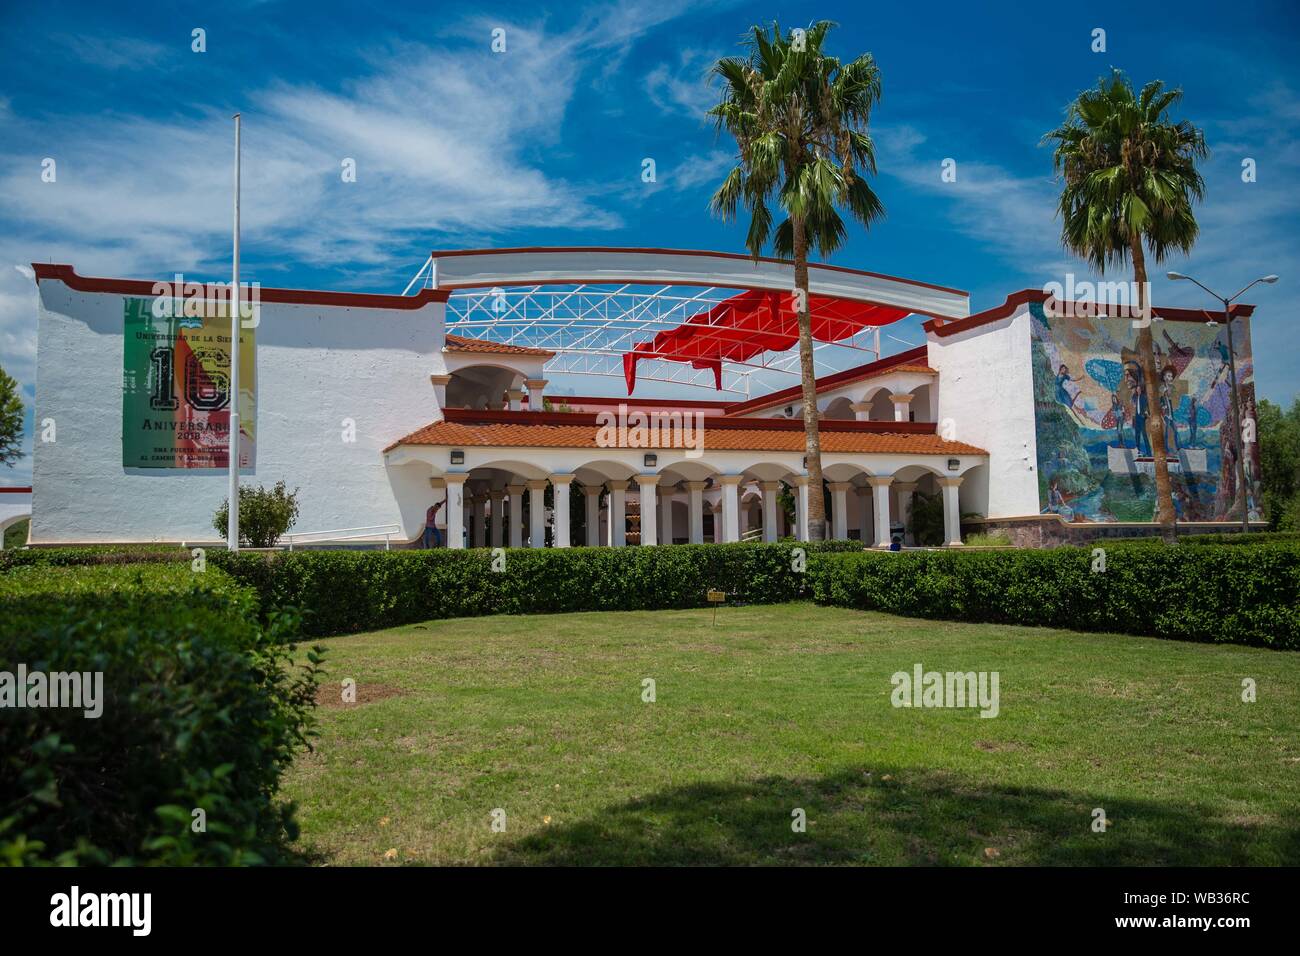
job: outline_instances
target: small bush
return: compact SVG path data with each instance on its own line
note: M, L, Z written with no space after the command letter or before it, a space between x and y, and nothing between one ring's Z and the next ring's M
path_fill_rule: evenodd
M300 511L297 499L298 489L288 492L284 481L278 481L272 489L241 485L239 489L239 534L241 544L256 548L272 548L294 524ZM214 515L213 526L223 536L227 533L229 517L229 500L227 497Z
M186 565L148 565L80 567L35 565L0 573L0 662L11 671L21 662L29 671L102 673L102 716L90 720L79 710L46 707L4 710L0 723L0 864L253 864L291 861L288 844L297 834L293 808L276 797L281 775L308 738L318 675L314 651L305 668L290 665L297 622L291 610L274 611L259 625L256 596L217 568L196 575ZM193 832L194 809L206 813L206 832Z
M966 538L964 543L971 547L1006 547L1014 544L1007 534L1000 532L980 533L971 535Z

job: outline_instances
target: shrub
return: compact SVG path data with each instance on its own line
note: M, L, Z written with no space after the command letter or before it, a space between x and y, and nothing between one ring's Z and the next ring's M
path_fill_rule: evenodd
M272 489L240 485L239 491L239 510L240 542L254 548L272 548L296 521L299 511L297 499L298 489L287 493L285 481L278 481ZM213 526L223 537L228 530L229 502L227 497L214 515Z
M347 633L430 619L503 613L543 613L590 610L631 610L703 606L709 589L727 590L732 599L756 604L789 601L803 596L807 575L796 569L795 547L802 548L810 561L815 554L862 550L856 541L836 541L798 544L742 544L628 548L508 549L503 571L493 571L493 553L485 549L442 549L398 552L308 551L269 555L214 552L208 558L257 591L265 607L288 605L305 609L304 630L312 636Z
M949 551L893 554L819 555L810 565L814 598L817 602L918 617L1120 632L1190 640L1237 643L1300 650L1300 547L1283 543L1248 548L1225 546L1107 546L1105 572L1094 572L1090 548L971 552Z
M965 545L972 547L1007 547L1013 544L1011 538L1003 532L994 532L990 533L979 533L966 536Z
M291 611L270 612L266 626L258 624L256 596L215 567L200 575L182 565L152 565L87 567L27 566L0 573L0 660L7 669L24 663L29 671L102 673L102 717L89 720L80 709L50 708L5 709L0 728L0 864L246 864L290 861L288 842L297 835L293 808L276 798L280 776L308 738L318 673L314 651L305 667L292 667L289 657L297 623ZM192 811L198 807L206 813L206 832L192 831Z

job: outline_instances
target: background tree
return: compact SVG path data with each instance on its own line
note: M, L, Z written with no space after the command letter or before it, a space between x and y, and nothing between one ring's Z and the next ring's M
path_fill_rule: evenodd
M1082 91L1067 109L1065 123L1045 136L1044 143L1055 143L1054 166L1065 182L1058 207L1064 247L1083 258L1100 273L1131 260L1137 291L1137 310L1149 317L1146 257L1148 253L1159 263L1171 252L1189 253L1199 232L1191 203L1203 197L1204 183L1194 164L1208 154L1203 133L1185 121L1173 122L1168 109L1181 100L1182 90L1166 90L1161 80L1148 83L1137 95L1122 71L1114 70L1093 89ZM1166 540L1173 540L1176 530L1162 411L1150 324L1147 320L1138 326L1137 346L1147 399L1146 433L1155 459L1156 519Z
M17 382L0 367L0 463L12 468L14 464L21 456L21 439L23 431L23 421L24 407L19 395Z
M1263 503L1271 530L1288 531L1300 531L1300 398L1296 398L1289 411L1265 399L1260 401L1256 414L1262 473L1261 479Z
M880 73L871 54L863 54L845 65L822 51L833 22L820 21L786 36L774 22L769 33L755 25L746 39L746 56L719 59L711 75L721 81L721 101L707 113L736 140L740 160L711 198L712 211L726 220L734 219L742 203L751 216L745 247L758 259L770 239L777 255L793 259L808 475L812 489L823 487L808 290L808 253L812 247L824 258L842 245L848 233L837 207L842 207L865 227L885 214L881 203L862 176L876 171L874 145L868 133L869 115L881 96ZM808 528L812 540L825 538L825 510L821 495L810 494ZM785 217L773 232L773 215L768 203L773 194Z

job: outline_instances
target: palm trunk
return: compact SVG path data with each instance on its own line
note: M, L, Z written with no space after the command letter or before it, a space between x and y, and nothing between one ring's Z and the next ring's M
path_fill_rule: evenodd
M823 481L820 451L820 440L815 381L810 311L809 312L808 246L804 221L798 217L791 217L792 222L796 288L802 291L802 305L797 314L799 333L800 364L804 426L806 441L806 470L809 478L807 523L809 540L817 541L825 539L826 519L823 494Z
M1146 424L1147 435L1154 459L1154 468L1156 491L1156 521L1159 525L1162 538L1169 543L1176 541L1176 526L1165 440L1165 425L1160 400L1159 375L1156 369L1151 326L1150 305L1147 301L1147 276L1142 238L1138 236L1131 241L1139 313L1143 324L1139 328L1137 344L1146 392L1148 413Z

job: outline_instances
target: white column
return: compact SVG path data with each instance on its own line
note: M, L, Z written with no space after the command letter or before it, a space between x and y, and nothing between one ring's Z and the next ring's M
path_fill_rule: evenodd
M871 529L872 527L871 516L872 505L870 500L871 490L870 485L856 487L855 491L859 499L860 541L865 548L872 545Z
M447 547L452 548L464 548L463 503L463 487L468 475L461 473L454 473L445 475L447 490L447 504L446 508L447 522Z
M550 481L553 489L552 546L560 548L570 547L570 483L576 478L572 473L551 474Z
M890 543L890 528L889 487L892 481L892 476L870 476L868 480L873 490L874 505L875 543L877 547L889 548Z
M507 390L508 400L508 404L509 410L516 411L520 411L523 394L523 390L511 388Z
M651 546L658 544L657 497L657 488L660 478L660 475L637 475L640 503L640 514L641 544Z
M849 482L830 482L829 487L832 497L832 537L836 540L843 540L848 538L847 515L847 492L853 485Z
M805 542L809 540L808 514L809 498L809 477L805 475L793 477L791 483L795 488L796 514L796 539Z
M894 405L895 421L909 421L910 404L913 398L912 394L891 394L890 398Z
M675 493L675 486L662 486L659 490L659 500L658 504L661 523L659 538L660 544L669 545L674 544L673 508L673 500Z
M779 532L777 525L777 507L780 490L780 481L765 481L759 483L762 494L763 524L763 541L768 542L774 542L778 540Z
M963 479L959 477L939 477L938 481L942 488L944 511L945 535L945 544L949 547L962 547L960 523L959 488Z
M631 482L627 480L612 480L607 482L610 492L609 518L611 527L611 545L615 547L622 547L626 545L626 523L625 506L626 490Z
M451 374L430 374L430 380L435 392L435 399L441 418L441 410L446 407L446 389L451 379Z
M501 547L503 543L504 519L503 511L504 489L494 487L490 492L490 543L493 548Z
M509 498L509 547L522 547L522 522L523 506L522 497L524 489L522 485L512 484L506 488Z
M734 543L740 541L739 519L739 486L745 477L741 475L720 475L721 496L722 532L721 541L725 543Z
M897 508L901 523L904 528L904 544L915 544L915 538L912 532L910 517L914 496L917 486L917 482L897 482L892 485L897 494Z
M855 415L856 421L866 421L870 420L871 403L867 402L852 403L851 408Z
M525 482L529 491L530 524L529 541L529 548L540 548L545 546L545 518L544 494L548 483L544 478Z
M543 392L548 380L540 379L526 379L525 384L529 394L529 410L536 412L543 411L544 403Z
M702 495L705 485L704 481L690 481L686 483L688 491L689 533L688 540L690 544L703 544L703 500Z
M584 485L586 530L586 545L592 547L599 546L600 516L599 500L603 489L603 485L596 485L592 486Z

